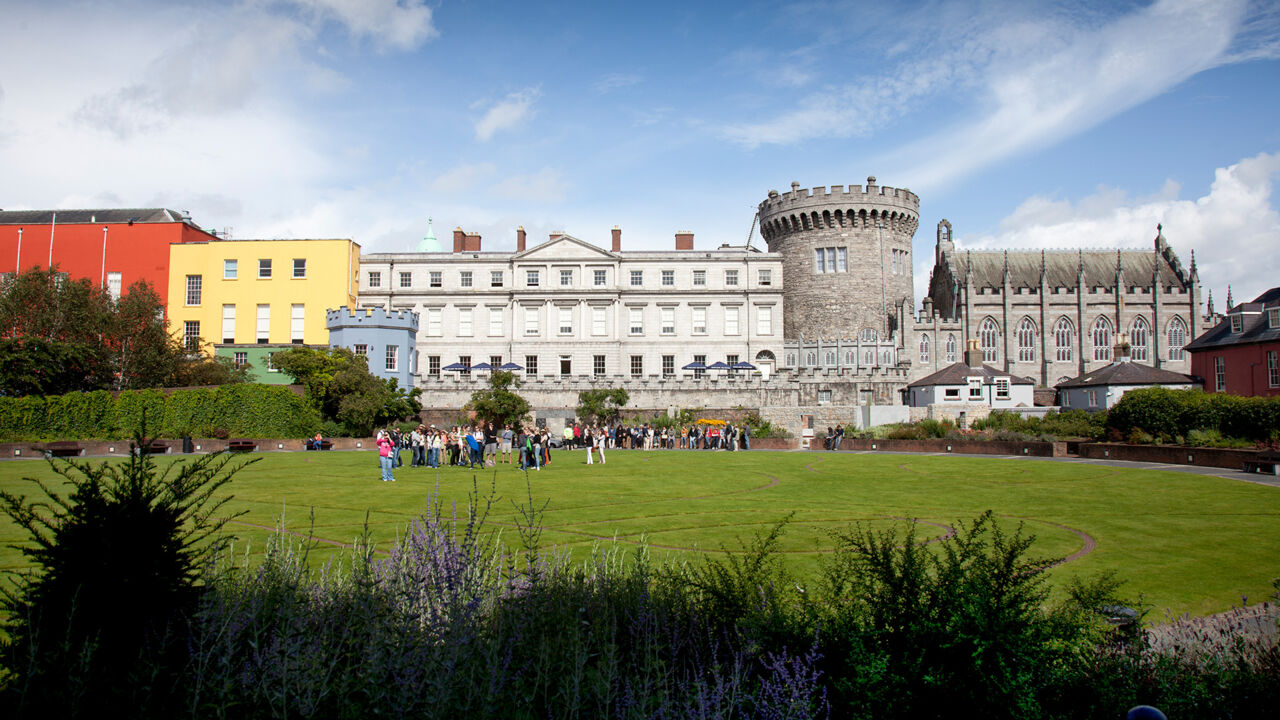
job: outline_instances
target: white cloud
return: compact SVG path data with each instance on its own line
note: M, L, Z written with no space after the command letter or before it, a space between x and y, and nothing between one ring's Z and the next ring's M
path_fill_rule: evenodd
M433 23L432 10L421 0L291 0L295 4L320 20L334 20L344 25L352 36L371 40L382 49L411 50L439 34Z
M557 170L546 168L535 173L509 177L498 183L494 189L498 194L511 199L539 203L557 203L563 201L570 185Z
M482 141L488 141L498 131L513 128L527 118L532 116L533 103L540 94L540 88L532 87L508 95L502 100L493 105L476 124L475 129L476 137Z
M1194 250L1202 286L1219 290L1219 310L1225 297L1225 285L1232 282L1236 302L1251 298L1280 283L1280 257L1273 251L1280 243L1280 216L1273 199L1273 181L1280 172L1280 154L1263 153L1217 170L1208 194L1194 199L1178 199L1178 185L1171 182L1150 198L1130 198L1122 191L1106 188L1075 203L1041 196L1030 197L1002 222L999 231L993 235L965 236L960 227L959 249L1042 248L1149 248L1159 223L1163 224L1163 233L1186 267ZM928 267L916 276L927 278Z
M609 73L597 80L594 86L596 92L602 94L610 92L614 90L632 86L641 82L643 78L639 74L625 73Z

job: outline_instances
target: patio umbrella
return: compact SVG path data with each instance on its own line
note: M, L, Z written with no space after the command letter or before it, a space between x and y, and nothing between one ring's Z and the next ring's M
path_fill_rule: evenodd
M698 362L692 362L682 367L683 370L704 370L708 368L704 363Z
M750 363L744 361L740 361L731 365L731 369L742 370L754 370L757 368Z
M499 370L506 371L515 371L521 370L525 369L521 366L512 362L507 362L500 366Z
M475 365L470 366L469 370L476 371L491 371L495 369L493 365L487 362L482 362L482 363Z
M722 370L729 369L731 366L721 361L717 361L709 365L708 365L706 369L713 370Z
M447 371L464 371L468 370L468 366L460 363L453 363L443 367L442 370Z

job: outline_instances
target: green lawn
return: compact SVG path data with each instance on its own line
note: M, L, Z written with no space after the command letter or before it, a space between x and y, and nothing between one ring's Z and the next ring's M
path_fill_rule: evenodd
M828 532L858 522L882 526L901 518L918 518L920 537L938 537L950 525L990 509L1013 522L1021 520L1037 537L1041 554L1067 556L1086 548L1081 532L1096 541L1096 549L1054 570L1055 579L1113 569L1128 582L1126 589L1161 610L1205 615L1239 603L1243 595L1257 601L1269 596L1271 579L1280 576L1280 489L1213 477L1078 464L976 457L764 452L739 453L610 451L608 465L586 466L584 453L554 453L552 465L527 477L508 466L475 474L483 493L493 484L497 495L488 523L514 544L515 503L532 494L536 505L549 502L542 518L544 545L554 544L584 555L599 542L648 543L656 554L718 552L791 515L781 548L800 574L812 572L830 542ZM382 484L373 452L262 454L227 487L234 496L231 508L249 511L232 525L239 552L261 552L268 530L282 520L288 529L307 533L313 508L316 537L334 543L319 545L313 555L320 562L357 537L366 519L377 548L387 549L412 517L426 509L436 489L446 504L465 503L474 475L465 469L398 469L396 484ZM0 489L25 493L35 488L21 477L55 477L44 461L0 462ZM0 550L0 567L15 568L23 561L15 549ZM18 541L13 525L0 521L0 542Z

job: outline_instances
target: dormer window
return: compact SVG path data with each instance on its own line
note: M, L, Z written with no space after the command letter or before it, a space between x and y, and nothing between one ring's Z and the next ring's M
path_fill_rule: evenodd
M1271 329L1280 329L1280 308L1272 308L1268 310L1268 327Z
M1239 333L1243 332L1243 316L1239 314L1230 316L1231 326L1231 333Z

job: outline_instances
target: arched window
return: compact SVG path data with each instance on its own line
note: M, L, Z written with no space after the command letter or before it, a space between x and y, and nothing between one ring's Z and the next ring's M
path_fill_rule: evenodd
M948 334L945 344L945 362L949 363L953 363L957 361L957 342L954 334Z
M869 349L863 352L863 366L873 366L875 359L875 352L873 349Z
M1092 327L1091 336L1093 347L1093 360L1098 361L1112 361L1112 341L1113 331L1112 324L1106 316L1100 316L1094 323Z
M1131 353L1132 360L1141 362L1145 362L1149 360L1149 326L1144 317L1139 316L1132 324L1130 335Z
M865 328L860 331L858 338L863 342L878 342L878 331L872 328Z
M894 364L893 363L891 350L884 350L881 354L881 364L886 366Z
M930 358L930 339L928 335L922 335L920 339L919 352L920 361L923 363L928 363Z
M807 353L807 366L816 366L816 352L811 351Z
M998 346L999 336L999 329L994 319L987 317L982 322L979 328L979 345L982 351L982 362L987 363L993 363L999 360Z
M826 354L825 364L828 366L834 366L836 359L836 353L833 351L828 351Z
M786 357L787 365L790 367L794 367L796 364L796 355L793 353L787 353Z
M1024 317L1019 323L1016 329L1017 351L1018 362L1034 362L1036 358L1036 346L1037 331L1034 323L1029 317Z
M1183 347L1187 342L1187 327L1181 316L1175 316L1168 325L1168 354L1170 360L1180 360L1184 359L1184 352Z
M851 350L847 351L846 350L845 363L846 366L852 367L856 366L856 352Z
M1063 317L1058 320L1054 327L1054 334L1056 349L1056 361L1067 362L1073 361L1074 357L1073 347L1075 334L1073 324L1067 318Z

